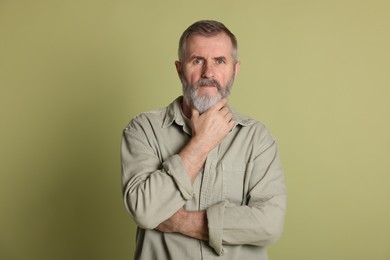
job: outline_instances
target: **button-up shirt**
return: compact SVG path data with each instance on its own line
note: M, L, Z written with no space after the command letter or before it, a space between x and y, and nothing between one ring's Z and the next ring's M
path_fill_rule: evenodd
M264 260L268 259L265 246L276 241L282 233L286 204L286 192L284 179L276 142L265 126L258 121L243 115L230 108L236 124L222 142L209 153L203 167L193 184L178 154L191 138L191 127L186 121L181 111L181 96L166 108L144 113L134 118L124 130L121 149L123 195L125 205L138 227L136 239L135 259L148 260L237 259L253 259ZM202 241L176 233L164 233L153 229L181 208L190 211L206 211L208 225L209 241Z

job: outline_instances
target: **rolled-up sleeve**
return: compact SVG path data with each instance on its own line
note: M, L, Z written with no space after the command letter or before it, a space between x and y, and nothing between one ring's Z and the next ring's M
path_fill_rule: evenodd
M247 195L247 202L243 205L238 205L227 201L220 202L208 208L207 212L209 235L209 243L218 255L223 255L223 245L244 245L265 246L275 242L281 235L283 229L286 206L286 191L282 167L279 158L276 142L271 141L265 149L260 152L253 162L253 168L249 177L249 184Z
M173 155L162 161L150 145L146 137L142 132L132 128L126 128L123 133L121 147L122 175L122 183L124 203L127 209L133 217L138 226L145 229L152 229L171 216L189 200L193 195L193 188L189 177L179 156Z
M206 213L207 215L208 223L209 239L209 243L210 245L215 251L218 255L223 255L224 252L222 244L223 238L223 227L224 213L227 202L228 201L222 201L211 207L207 209Z
M180 157L178 154L177 154L170 157L163 163L163 167L167 174L171 176L176 184L184 199L188 200L194 195L193 191L193 187L190 181L189 176L186 172L186 170Z

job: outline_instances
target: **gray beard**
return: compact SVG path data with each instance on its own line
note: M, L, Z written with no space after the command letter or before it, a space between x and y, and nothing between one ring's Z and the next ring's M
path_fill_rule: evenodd
M234 82L234 77L232 76L225 87L226 88L222 88L220 83L216 80L212 79L201 79L194 84L193 85L189 85L187 80L183 77L181 77L183 92L184 100L189 103L189 105L193 107L201 113L203 113L220 101L222 99L229 96ZM218 92L218 96L198 95L196 90L203 85L213 85L217 87Z

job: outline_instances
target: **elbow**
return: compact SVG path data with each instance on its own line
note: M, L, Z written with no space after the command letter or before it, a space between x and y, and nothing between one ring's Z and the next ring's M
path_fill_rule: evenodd
M254 229L256 233L255 237L259 238L256 242L252 243L255 245L260 246L267 246L275 243L280 239L282 235L283 227L267 227L261 226L263 227L258 227Z
M158 225L158 223L156 223L153 217L147 214L132 214L133 218L133 219L137 225L139 227L143 229L153 229L157 227Z
M268 219L268 220L265 225L264 222L258 224L254 229L257 234L257 238L262 238L258 240L256 244L260 246L267 246L276 243L281 237L283 232L284 226L284 214L277 216L276 218L275 215L272 219Z
M270 245L275 243L281 238L282 234L283 228L275 228L271 230L270 230L267 235L267 240L265 241L266 245Z
M262 238L259 242L259 246L265 246L276 243L281 237L284 229L286 208L285 200L285 196L282 196L279 203L274 202L268 205L273 206L267 208L267 213L261 210L263 218L257 222L257 225L255 229L258 233L257 235Z
M124 200L127 211L129 212L137 226L143 229L152 229L156 228L159 223L156 219L157 214L156 214L150 210L147 210L147 208L145 204L136 200L134 200L130 199L130 195L128 194L124 196Z

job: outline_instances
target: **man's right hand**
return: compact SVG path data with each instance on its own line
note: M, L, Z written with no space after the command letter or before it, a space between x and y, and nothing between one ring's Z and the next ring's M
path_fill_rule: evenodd
M196 109L192 108L192 116L191 120L192 124L192 133L193 137L197 142L200 146L201 149L205 149L211 151L215 147L222 142L234 125L234 121L232 119L233 116L228 107L226 106L227 100L225 97L212 107L205 112L200 115Z
M192 108L192 116L191 120L192 124L192 137L187 145L180 151L179 155L181 158L192 182L194 182L196 177L203 166L209 152L223 141L229 132L233 127L235 123L232 119L232 114L226 104L228 99L224 98L215 105L205 112L201 114L196 110Z

